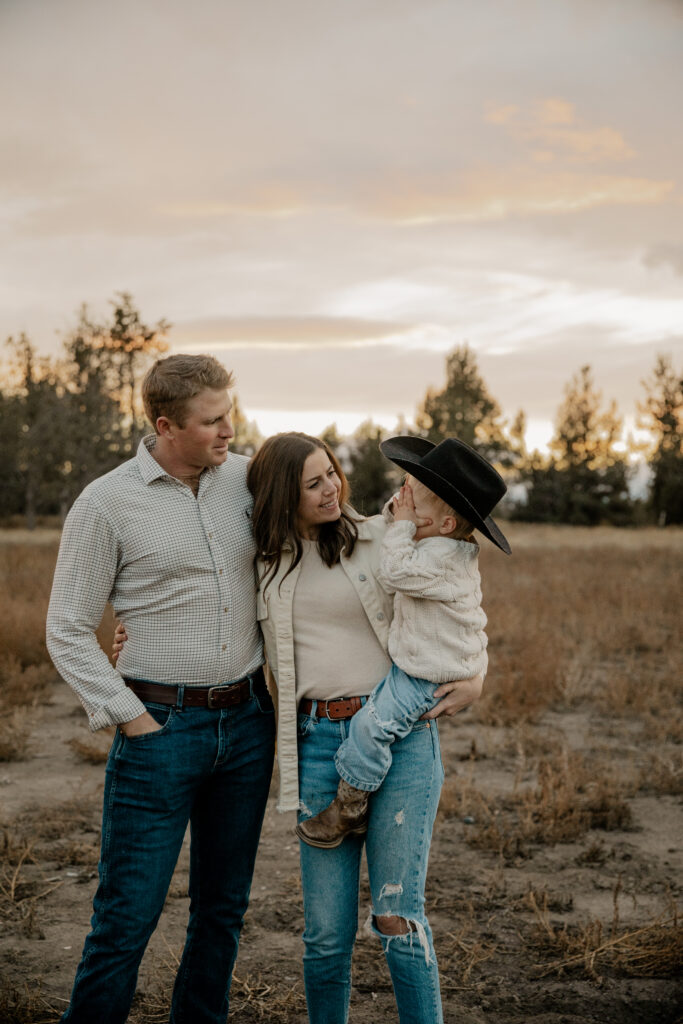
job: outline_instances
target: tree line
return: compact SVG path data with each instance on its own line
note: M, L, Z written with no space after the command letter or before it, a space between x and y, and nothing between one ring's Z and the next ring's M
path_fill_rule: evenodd
M580 368L566 387L547 454L526 450L525 417L521 410L509 425L481 376L474 352L466 345L455 348L446 358L446 383L441 389L430 389L419 404L413 425L402 419L392 433L412 433L436 442L453 435L472 445L497 466L510 484L504 513L513 518L542 522L626 525L653 522L663 525L683 522L683 382L670 357L661 354L644 386L639 425L649 430L652 443L639 453L649 462L650 481L647 499L634 499L629 492L630 467L628 456L619 446L623 423L613 402L605 408L588 365ZM63 339L62 352L58 358L40 357L25 334L7 339L9 369L0 396L0 450L3 484L0 494L0 518L22 517L31 529L41 516L63 516L85 485L133 455L141 436L149 430L140 404L139 384L149 364L168 350L169 322L145 323L129 294L119 293L112 302L109 318L94 320L84 305L74 326ZM395 469L382 456L377 446L386 433L369 419L350 437L341 437L333 423L321 435L338 454L350 479L354 503L363 513L375 513L399 482ZM257 425L246 418L236 395L234 405L236 436L230 448L251 455L262 441Z
M467 345L455 348L446 358L446 382L443 388L429 390L418 407L414 426L398 425L399 431L423 436L436 443L452 435L470 444L499 469L510 487L501 511L510 518L534 522L598 525L678 524L683 522L683 379L674 369L671 358L660 354L650 375L643 381L644 397L639 406L639 427L649 430L651 441L648 445L631 443L625 451L620 443L624 423L613 401L604 408L601 393L596 389L590 366L582 366L565 387L548 453L528 450L525 441L526 418L521 410L509 425L482 377L474 353ZM361 426L347 448L329 427L325 437L345 455L355 502L366 512L373 511L398 482L394 472L377 453L377 446L384 433L370 421ZM636 469L628 458L634 453L647 462L650 471L647 497L633 498L628 485Z

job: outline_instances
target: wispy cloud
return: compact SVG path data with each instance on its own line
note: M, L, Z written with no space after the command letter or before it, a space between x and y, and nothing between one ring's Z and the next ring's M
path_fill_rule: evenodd
M513 104L490 108L485 117L489 123L502 126L512 138L526 145L532 159L538 162L565 161L572 163L585 164L622 162L636 156L635 152L627 143L618 129L607 125L593 126L588 119L580 117L574 104L562 98L555 97L541 100L525 109Z

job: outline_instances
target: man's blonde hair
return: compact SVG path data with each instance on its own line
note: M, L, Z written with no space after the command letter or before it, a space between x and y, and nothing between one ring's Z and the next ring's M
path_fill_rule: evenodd
M182 428L185 424L187 404L190 400L205 389L222 390L233 386L233 375L213 357L205 355L191 355L179 354L157 360L146 374L142 384L142 396L145 413L155 430L157 419L162 416L167 418Z

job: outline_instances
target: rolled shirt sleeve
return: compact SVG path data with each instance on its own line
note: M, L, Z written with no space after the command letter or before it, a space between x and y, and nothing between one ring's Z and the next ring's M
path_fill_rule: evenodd
M120 674L112 666L99 644L95 633L111 595L116 577L118 561L117 543L111 526L104 515L84 496L77 500L65 522L54 578L47 619L47 642L48 650L60 674L73 688L87 713L90 727L92 731L131 720L145 711L145 706L125 685Z

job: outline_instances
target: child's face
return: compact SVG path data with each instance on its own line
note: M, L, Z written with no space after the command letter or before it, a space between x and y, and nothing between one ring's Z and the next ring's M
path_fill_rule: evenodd
M441 536L441 530L446 514L443 503L435 494L419 481L408 474L405 481L412 489L416 518L431 518L431 524L418 527L414 536L416 541L429 537Z

